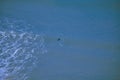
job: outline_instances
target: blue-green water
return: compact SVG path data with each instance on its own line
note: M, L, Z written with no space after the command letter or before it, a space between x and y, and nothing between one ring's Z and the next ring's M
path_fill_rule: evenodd
M9 1L0 1L0 79L3 80L120 80L120 69L119 71L120 64L120 38L119 33L120 35L119 14L119 2L116 0L104 0L98 1L94 0L90 1L86 0L69 0L71 1L63 0L53 0L27 1L21 0L23 1L13 0Z

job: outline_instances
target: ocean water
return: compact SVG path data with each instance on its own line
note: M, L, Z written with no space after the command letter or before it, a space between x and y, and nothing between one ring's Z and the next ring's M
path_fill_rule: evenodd
M93 0L89 1L89 0L43 0L36 1L36 0L13 0L9 1L0 1L0 80L120 80L120 69L119 71L120 63L120 35L119 37L120 31L120 27L119 20L120 22L119 11L119 1L115 0L97 0L99 1Z
M21 22L23 21L19 21L6 18L4 20L4 18L0 20L0 52L0 80L28 80L29 76L28 76L31 72L33 69L37 64L39 62L38 57L39 56L42 54L44 54L46 50L43 48L45 47L44 43L44 39L42 35L35 34L30 31L30 26L24 23Z

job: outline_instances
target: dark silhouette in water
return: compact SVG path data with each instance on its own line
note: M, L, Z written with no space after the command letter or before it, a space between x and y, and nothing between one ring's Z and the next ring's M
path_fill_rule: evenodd
M57 41L60 41L62 39L58 38Z

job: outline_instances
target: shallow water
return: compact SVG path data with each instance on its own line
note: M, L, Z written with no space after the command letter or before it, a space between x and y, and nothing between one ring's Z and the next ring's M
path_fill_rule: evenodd
M112 0L106 1L107 0L96 1L80 0L82 1L77 0L63 1L55 0L47 1L49 0L41 1L17 1L14 0L10 1L1 1L0 6L0 79L3 80L95 80L120 80L120 73L119 69L120 65L120 44L119 29L120 31L119 22L119 7L118 2Z

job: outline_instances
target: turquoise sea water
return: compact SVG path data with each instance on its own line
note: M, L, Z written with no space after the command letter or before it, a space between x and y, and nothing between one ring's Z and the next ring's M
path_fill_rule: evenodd
M0 80L120 80L120 69L119 71L120 64L120 35L119 37L120 32L120 28L119 19L120 21L119 12L119 1L115 0L91 0L93 1L85 0L43 0L37 1L29 0L31 1L25 0L20 1L16 0L9 1L0 1Z

